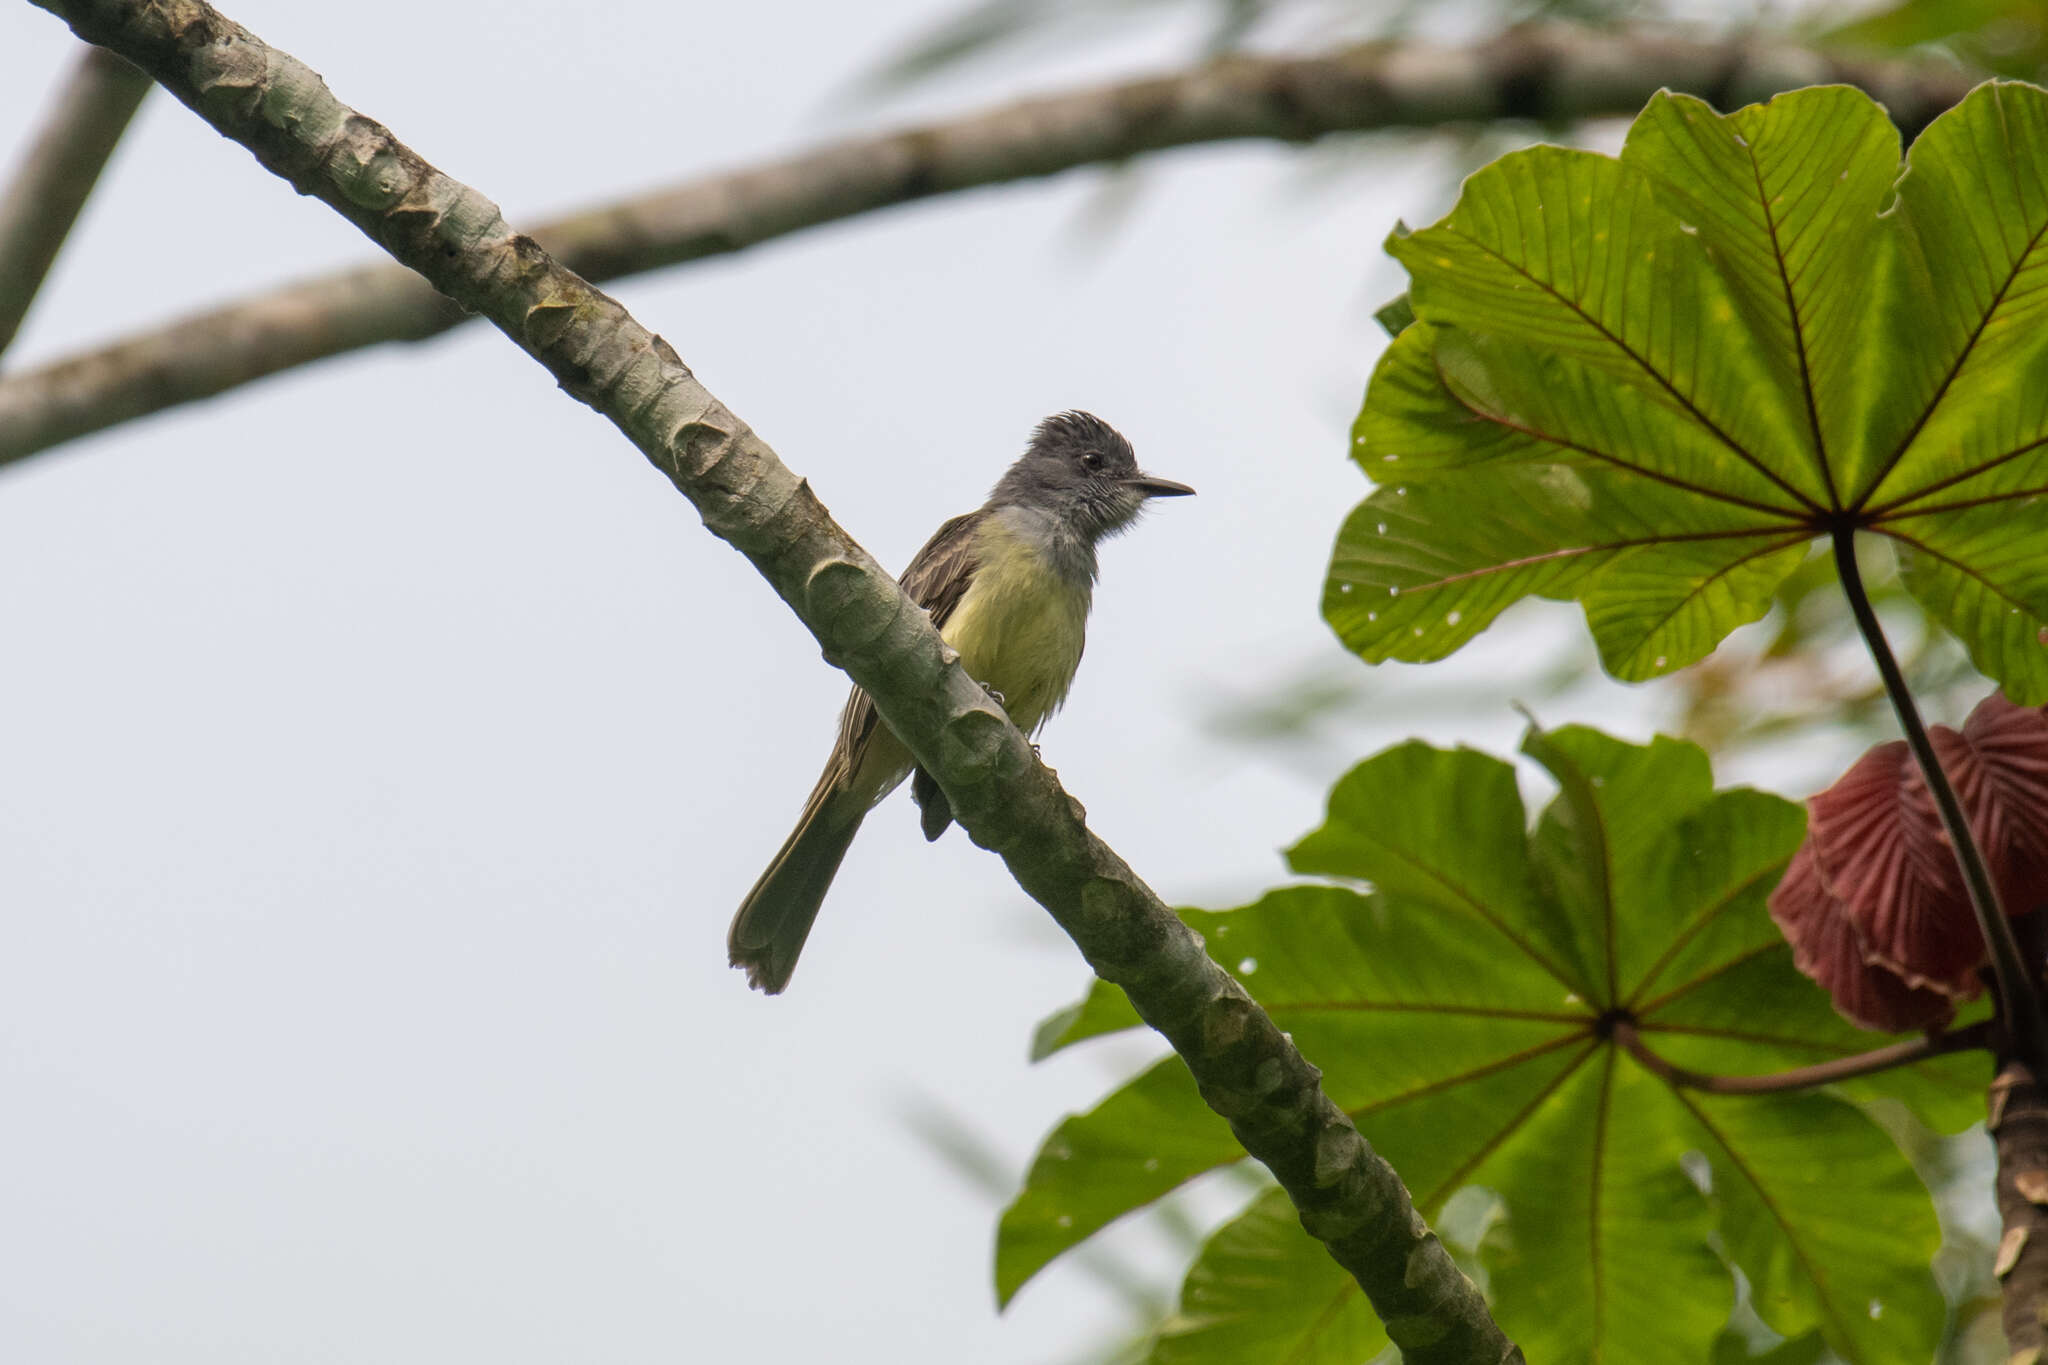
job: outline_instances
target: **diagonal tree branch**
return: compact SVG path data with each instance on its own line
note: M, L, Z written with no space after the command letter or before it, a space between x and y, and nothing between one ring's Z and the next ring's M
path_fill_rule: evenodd
M1087 831L1081 811L907 598L755 434L696 382L668 344L508 226L493 203L435 170L381 125L341 105L313 72L196 0L36 0L88 39L128 56L223 134L247 146L266 167L330 206L465 307L486 316L582 400L610 418L697 507L709 527L749 557L939 781L973 839L1001 854L1024 888L1057 918L1100 975L1123 986L1142 1015L1170 1041L1246 1148L1270 1167L1298 1207L1304 1224L1358 1280L1414 1365L1501 1365L1522 1360L1413 1206L1400 1180L1320 1089L1318 1072L1115 853Z
M85 48L60 89L44 127L28 145L11 182L0 193L0 353L8 348L106 163L150 85L150 79L125 60L102 48Z
M1371 44L1309 57L1235 56L1182 72L1016 103L952 121L832 145L765 166L690 182L541 225L532 234L565 266L597 282L736 251L792 232L933 196L1037 177L1174 147L1237 139L1306 141L1341 132L1428 128L1504 119L1556 122L1635 113L1656 90L1669 86L1727 107L1805 84L1834 80L1858 85L1882 100L1909 136L1963 95L1974 79L1950 64L1853 59L1803 48L1745 40L1529 26L1471 45ZM281 371L381 342L423 340L466 320L462 310L403 270L384 264L280 287L0 382L0 465L122 422L219 393Z

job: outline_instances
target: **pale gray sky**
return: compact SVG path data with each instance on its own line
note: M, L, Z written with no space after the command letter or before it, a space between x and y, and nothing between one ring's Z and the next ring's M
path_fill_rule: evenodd
M1119 1326L1118 1310L1084 1271L1057 1265L999 1319L988 1283L994 1213L907 1131L905 1097L937 1100L1022 1168L1040 1136L1146 1045L1112 1044L1027 1066L1030 1026L1083 989L1086 969L994 861L957 833L927 848L905 797L878 811L847 863L788 997L755 997L723 960L726 919L792 821L828 746L844 682L761 581L619 437L492 331L324 365L0 470L0 1348L11 1361L67 1362L1062 1361ZM1412 730L1506 750L1521 725L1506 701L1563 607L1521 616L1443 671L1381 670L1386 715L1275 755L1219 740L1212 710L1340 653L1315 613L1328 542L1365 485L1345 460L1345 429L1381 339L1368 314L1401 283L1377 247L1394 220L1434 218L1446 181L1428 153L1382 148L1371 172L1310 184L1287 149L1235 146L1152 162L1128 221L1098 241L1082 230L1102 182L1095 172L915 206L615 288L893 566L942 518L975 505L1041 414L1081 405L1120 425L1148 467L1199 487L1108 549L1086 665L1044 751L1097 826L1170 901L1227 905L1282 875L1276 851L1317 822L1323 786L1356 759ZM241 0L228 10L519 221L846 131L1178 60L1185 36L1161 34L970 72L886 112L832 113L831 97L942 4L327 4ZM160 95L151 96L9 362L19 367L207 301L371 255L356 233ZM0 156L39 113L73 41L47 14L0 6ZM1650 694L1602 684L1544 712L1647 734ZM1479 687L1468 711L1416 708L1447 680ZM1141 1228L1118 1244L1161 1265Z

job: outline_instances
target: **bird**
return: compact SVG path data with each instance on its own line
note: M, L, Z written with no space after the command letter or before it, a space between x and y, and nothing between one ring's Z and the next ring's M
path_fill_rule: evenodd
M1130 442L1104 420L1084 411L1065 411L1042 420L981 508L946 521L914 557L899 580L973 677L1001 704L1018 729L1034 735L1065 699L1082 656L1102 541L1130 527L1151 499L1194 494L1192 487L1140 471ZM747 972L749 985L770 995L783 992L840 864L868 813L909 776L926 840L936 840L953 821L946 796L879 716L869 695L855 686L842 711L836 744L794 830L747 894L729 927L730 964Z

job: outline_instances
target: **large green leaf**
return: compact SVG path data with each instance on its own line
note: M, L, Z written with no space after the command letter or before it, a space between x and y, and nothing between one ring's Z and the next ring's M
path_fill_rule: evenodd
M1510 154L1473 176L1449 217L1386 245L1409 270L1414 317L1378 364L1354 432L1354 455L1380 487L1350 517L1339 535L1324 596L1325 615L1350 647L1370 661L1443 658L1526 595L1581 601L1607 670L1627 680L1653 677L1702 658L1734 627L1758 618L1817 537L1858 532L1887 537L1900 552L1907 588L2018 701L2048 703L2048 108L2048 91L2002 82L1982 87L1919 137L1902 178L1897 134L1878 105L1849 87L1803 89L1725 117L1688 96L1658 95L1637 119L1618 158L1548 146Z
M1711 1359L1712 1365L1818 1365L1826 1353L1825 1343L1819 1333L1815 1332L1781 1342L1758 1355L1752 1355L1743 1334L1730 1329L1717 1339Z
M1928 1192L1888 1136L1852 1105L1829 1095L1775 1096L1768 1104L1740 1098L1679 1095L1697 1123L1690 1140L1708 1159L1724 1251L1749 1277L1755 1311L1778 1332L1793 1336L1816 1328L1838 1353L1852 1361L1926 1361L1932 1358L1942 1330L1946 1307L1927 1268L1941 1240Z
M1798 806L1751 790L1715 792L1704 753L1669 738L1638 747L1578 728L1531 734L1525 747L1556 777L1560 791L1531 827L1511 764L1474 752L1407 743L1366 761L1336 784L1326 822L1291 851L1295 869L1342 881L1278 889L1242 910L1182 914L1324 1072L1324 1088L1406 1180L1426 1217L1468 1185L1496 1191L1508 1216L1486 1262L1502 1322L1533 1359L1704 1359L1734 1300L1728 1256L1751 1274L1759 1313L1787 1336L1817 1328L1852 1362L1906 1361L1941 1320L1927 1266L1938 1238L1931 1202L1905 1159L1855 1105L1834 1096L1728 1098L1681 1089L1612 1042L1623 1021L1670 1062L1697 1072L1752 1073L1848 1055L1869 1045L1796 970L1763 902L1804 831ZM1051 1134L999 1230L996 1279L1005 1299L1048 1261L1111 1221L1243 1153L1176 1058L1167 1058ZM1841 1096L1894 1095L1946 1129L1967 1124L1982 1099L1981 1061L1954 1057L1856 1081ZM1205 1271L1203 1294L1228 1303L1251 1271L1231 1260L1252 1245L1289 1266L1320 1255L1305 1236L1255 1220ZM1298 1315L1339 1311L1338 1276L1265 1314L1215 1310L1235 1330L1277 1342L1314 1329ZM1113 987L1102 986L1040 1035L1046 1051L1136 1022ZM1707 1194L1686 1172L1695 1151L1713 1174ZM1868 1330L1871 1301L1887 1304L1885 1334ZM1871 1216L1886 1220L1883 1237L1860 1237ZM1205 1309L1183 1304L1184 1325L1203 1323ZM1208 1339L1188 1325L1188 1351Z
M1210 1238L1185 1280L1177 1310L1161 1327L1146 1365L1245 1365L1249 1362L1286 1362L1290 1365L1365 1365L1390 1343L1358 1285L1300 1225L1295 1209L1282 1190L1270 1189L1253 1200L1248 1208Z

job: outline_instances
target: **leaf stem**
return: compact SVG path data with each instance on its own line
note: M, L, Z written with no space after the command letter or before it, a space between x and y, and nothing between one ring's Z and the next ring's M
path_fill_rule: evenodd
M1613 1024L1611 1037L1649 1071L1677 1087L1718 1094L1754 1095L1806 1090L1937 1057L1951 1052L1990 1047L1993 1022L1986 1020L1952 1032L1935 1033L1882 1048L1787 1071L1756 1075L1732 1076L1696 1072L1670 1062L1647 1046L1635 1024L1623 1019Z
M2038 1075L2048 1074L2042 1067L2048 1059L2048 1036L2033 973L2027 968L1985 862L1954 789L1942 767L1864 587L1856 559L1853 527L1844 522L1834 529L1831 540L1841 585L1936 807L1963 874L1972 909L1989 954L2000 1013L2013 1052Z

